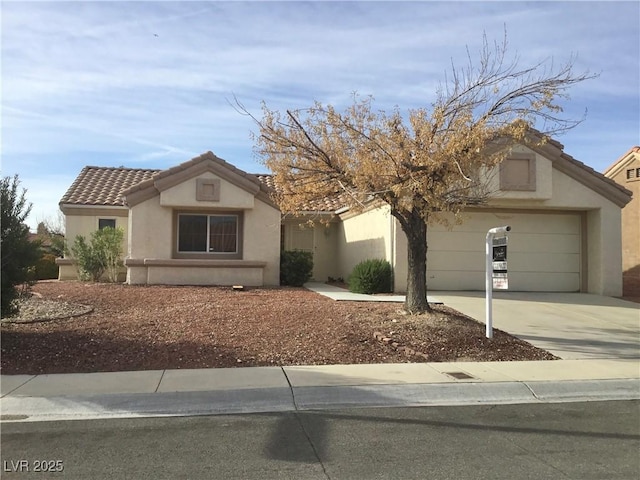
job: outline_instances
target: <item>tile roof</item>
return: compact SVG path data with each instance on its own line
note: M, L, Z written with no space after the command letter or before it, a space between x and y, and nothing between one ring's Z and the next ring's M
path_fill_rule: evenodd
M85 205L123 206L122 197L122 192L134 185L149 179L161 171L157 169L142 169L87 166L83 168L79 175L60 200L59 204Z
M262 190L268 193L276 190L273 176L268 174L248 174L210 152L206 153L174 167L165 170L103 167L89 166L85 167L61 199L60 204L72 205L123 206L123 194L148 187L156 181L186 169L203 161L213 161L239 176L260 185ZM629 202L630 192L604 175L567 154L563 150L563 145L552 138L547 144L556 150L556 155L562 160L555 165L572 165L574 169L565 171L592 188L605 185L609 188L597 188L596 190L608 197L612 195L621 198L623 203ZM300 212L333 212L349 204L344 196L340 194L300 205ZM582 175L575 174L576 166L578 171L583 171ZM639 147L635 147L630 151L635 151Z
M166 170L154 169L140 169L120 167L119 168L90 166L84 167L79 175L58 203L69 205L124 206L122 197L125 192L144 187L159 179L185 169L202 160L202 156ZM333 212L346 204L339 195L335 197L307 203L301 206L301 211ZM223 165L235 173L259 184L267 191L275 191L275 185L272 174L249 174L220 159Z
M336 195L334 196L325 198L302 204L299 209L302 212L334 212L348 204L343 197L343 195ZM273 175L267 174L259 174L255 176L272 191L276 191L275 181L274 180Z

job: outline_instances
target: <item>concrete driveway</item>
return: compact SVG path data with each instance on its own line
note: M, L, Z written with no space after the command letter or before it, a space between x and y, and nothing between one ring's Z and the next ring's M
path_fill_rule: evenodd
M640 359L640 304L598 295L577 293L494 292L493 307L493 324L495 328L505 331L548 351L563 359L626 358ZM431 293L445 304L481 322L485 322L485 301L484 292L462 292L432 291Z

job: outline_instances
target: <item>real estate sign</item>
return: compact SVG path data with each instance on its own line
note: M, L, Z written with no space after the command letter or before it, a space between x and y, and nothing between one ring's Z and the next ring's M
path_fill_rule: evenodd
M492 277L494 289L500 289L504 290L508 289L507 260L507 236L492 238L492 256L493 260L492 265L493 270Z

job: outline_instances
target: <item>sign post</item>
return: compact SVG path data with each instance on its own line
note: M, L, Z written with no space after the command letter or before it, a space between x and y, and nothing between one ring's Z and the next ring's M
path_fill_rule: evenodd
M494 227L488 231L486 237L486 276L485 280L486 298L486 338L493 338L492 313L492 292L494 287L497 289L508 289L507 264L507 240L506 233L512 230L510 226ZM504 234L500 237L494 238L496 234Z

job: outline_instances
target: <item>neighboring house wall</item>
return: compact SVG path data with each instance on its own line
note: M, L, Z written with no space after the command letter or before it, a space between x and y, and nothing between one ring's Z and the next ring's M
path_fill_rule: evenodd
M621 230L622 240L622 266L625 295L632 296L640 296L640 147L634 147L606 171L605 175L632 192L632 199L622 210Z
M65 238L67 246L69 249L73 246L77 236L84 236L87 241L90 241L91 234L99 229L99 223L100 219L106 219L115 220L115 226L123 229L124 233L122 247L123 259L127 251L128 221L127 216L129 210L125 207L103 207L99 206L81 207L76 206L74 207L66 207L63 209L65 216ZM78 274L75 262L66 254L64 259L58 259L57 262L59 266L59 280L74 280L78 279ZM120 279L124 280L127 271L123 268Z

